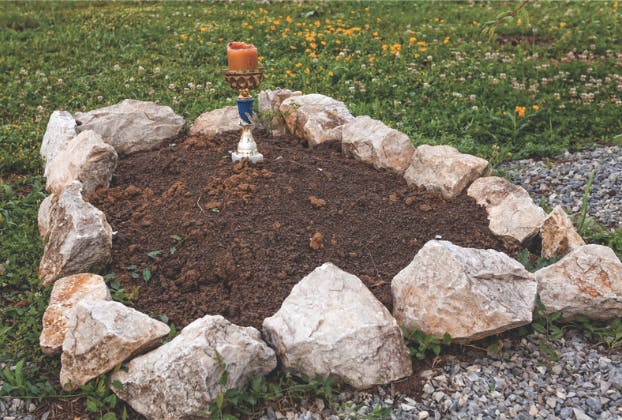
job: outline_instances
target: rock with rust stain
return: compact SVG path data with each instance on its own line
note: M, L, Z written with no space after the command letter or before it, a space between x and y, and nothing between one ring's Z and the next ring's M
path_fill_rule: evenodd
M65 336L68 321L73 310L78 303L83 300L111 300L111 296L109 290L102 276L94 274L82 273L65 277L56 281L52 290L49 303L42 320L43 328L40 337L40 345L43 353L50 355L60 353Z
M398 325L387 309L379 302L359 278L340 269L331 263L325 263L306 276L295 286L276 314L264 320L263 325L264 336L276 351L281 364L287 369L306 374L312 377L318 374L322 376L334 375L358 389L364 389L377 384L386 384L411 374L412 368L410 357Z
M584 241L574 228L572 222L561 206L556 206L544 221L540 231L542 239L542 249L541 254L543 258L549 259L555 257L561 257L565 255L569 252L581 246L585 245Z
M470 342L530 323L535 303L537 286L533 276L518 262L502 252L461 247L446 241L433 240L426 243L416 255L410 264L393 278L391 286L394 308L393 313L399 324L408 329L416 328L426 333L442 337L447 332L455 342Z
M237 107L235 105L223 108L217 109L201 114L195 121L189 129L189 134L192 136L203 136L210 140L221 134L240 132L240 119Z
M319 208L323 207L327 204L325 200L312 195L308 197L308 199L309 201L314 208Z
M572 320L577 314L582 314L592 319L605 321L622 317L622 264L611 248L601 245L591 244L579 247L554 264L539 270L535 273L541 299L548 312L561 311L563 320Z

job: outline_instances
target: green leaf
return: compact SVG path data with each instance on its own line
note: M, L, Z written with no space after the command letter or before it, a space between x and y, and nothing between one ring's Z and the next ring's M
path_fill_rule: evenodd
M163 315L159 315L161 316L159 317L162 322L167 323L169 322L169 319L167 315L165 314L161 314Z
M148 267L143 270L142 276L143 274L143 279L147 282L152 278L152 274Z
M131 271L136 269L138 267L134 264L132 264L127 266L126 265L126 270Z
M176 247L174 246L169 248L169 253L170 255L174 255L176 252Z
M137 273L132 271L130 274L131 277L135 279L141 278L139 277L141 276Z
M112 280L116 279L116 274L114 273L109 273L103 277L106 282L108 282Z
M162 250L156 250L148 253L147 254L150 258L154 259L160 255L162 254Z
M88 411L94 413L99 411L99 405L97 401L90 397L87 397L87 403L86 401L87 409Z
M111 382L111 386L119 390L123 389L123 385L120 381L116 380L115 380Z
M546 329L544 326L537 322L533 322L535 323L532 323L532 327L535 331L540 333L542 334L546 334Z
M177 241L181 241L181 237L178 235L170 235L170 238Z
M105 420L117 420L117 418L116 414L112 412L108 412L100 419Z

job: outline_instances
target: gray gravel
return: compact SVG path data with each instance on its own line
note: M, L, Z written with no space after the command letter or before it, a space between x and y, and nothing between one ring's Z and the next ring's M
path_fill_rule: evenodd
M575 214L580 212L585 188L592 170L596 170L594 181L590 191L588 206L588 214L606 226L614 228L622 228L622 147L613 146L572 153L567 153L554 159L546 160L537 160L529 159L506 163L499 165L498 169L503 175L516 184L525 188L530 194L536 203L543 201L548 202L551 206L560 205L567 211Z

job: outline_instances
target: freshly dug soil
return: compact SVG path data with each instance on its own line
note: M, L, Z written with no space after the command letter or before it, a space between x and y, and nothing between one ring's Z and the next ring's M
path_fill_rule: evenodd
M293 138L271 138L257 129L254 134L265 161L256 165L245 163L232 164L228 152L235 149L239 136L235 134L214 139L192 137L175 146L129 156L120 161L110 189L97 191L89 200L104 211L114 232L112 265L108 268L127 292L139 287L134 302L137 309L156 317L165 314L179 328L206 314L220 314L236 324L261 328L263 319L275 313L296 283L324 262L330 262L359 277L388 309L392 308L390 285L392 278L407 265L426 242L439 236L461 246L496 249L514 255L520 247L514 240L497 237L490 232L485 210L464 194L452 200L407 185L402 177L343 156L339 144L323 145L312 150Z

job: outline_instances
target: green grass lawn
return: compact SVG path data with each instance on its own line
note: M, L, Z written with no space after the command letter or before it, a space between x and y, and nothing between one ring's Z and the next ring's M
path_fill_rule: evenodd
M529 156L551 156L563 150L575 150L594 143L622 144L622 14L618 1L531 3L518 15L498 23L491 38L482 33L499 14L516 7L520 3L388 2L382 1L257 5L250 3L0 3L0 265L0 360L12 365L23 359L22 378L5 371L5 385L0 394L34 397L66 395L58 387L59 360L43 357L38 348L41 318L50 292L38 286L37 269L43 246L37 232L36 214L44 195L39 146L51 112L60 108L74 113L113 104L127 98L156 101L170 106L191 123L201 112L233 104L236 93L223 81L227 41L238 40L255 43L266 73L262 88L284 87L309 93L323 93L345 102L355 115L368 115L408 134L415 144L450 144L495 162ZM78 394L90 396L90 410L101 414L117 404L92 383ZM613 234L620 248L621 234Z

